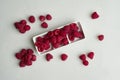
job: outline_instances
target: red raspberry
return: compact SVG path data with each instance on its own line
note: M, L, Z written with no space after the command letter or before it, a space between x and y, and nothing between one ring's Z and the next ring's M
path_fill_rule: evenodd
M86 58L85 54L81 54L79 57L79 59L84 60L82 61L86 60Z
M44 48L40 47L38 47L38 51L40 52L43 52L44 50Z
M35 21L35 17L33 16L31 16L28 18L29 22L34 23Z
M21 59L22 57L23 56L19 53L16 53L15 56L17 59Z
M44 22L40 25L44 28L48 28L48 24L45 22Z
M63 31L66 31L64 32L69 33L70 29L70 27L71 26L67 25L63 27Z
M22 20L21 19L20 24L26 25L27 24L26 20Z
M53 57L50 53L47 53L46 56L46 60L49 61L54 58Z
M25 67L25 65L24 61L20 61L19 64L20 67Z
M27 60L31 60L32 59L32 55L31 54L27 54L27 56L26 54Z
M27 32L28 31L32 28L28 25L25 25L24 28Z
M19 32L21 33L25 33L27 31L24 29L20 29Z
M49 14L47 14L46 17L47 20L51 20L52 18L53 17Z
M32 61L31 60L27 60L26 63L27 66L31 66L32 65Z
M58 37L55 36L51 37L50 41L52 42L50 43L57 43L57 38Z
M58 43L54 43L51 45L55 48L56 48L60 47L60 43L56 42Z
M68 55L66 54L61 54L61 60L64 61L68 58Z
M103 34L99 34L101 35L98 35L98 38L101 42L104 38L104 35Z
M34 61L36 61L36 56L34 55L33 54L31 60Z
M39 19L40 21L44 21L45 20L45 16L41 15L40 14Z
M87 60L83 60L83 64L84 66L88 66L89 62Z
M32 49L27 49L27 53L31 54L32 55L34 53Z
M74 41L75 39L76 38L72 35L68 35L68 37L70 41Z
M92 20L93 19L95 19L99 18L99 16L97 12L93 12L91 15Z
M87 56L91 59L93 59L94 55L94 52L89 52Z
M53 31L54 35L59 35L60 31L60 29L56 29Z
M69 44L68 40L69 39L65 38L61 41L63 45L65 45Z

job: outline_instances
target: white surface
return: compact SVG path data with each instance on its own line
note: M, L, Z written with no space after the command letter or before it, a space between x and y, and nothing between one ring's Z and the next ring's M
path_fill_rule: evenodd
M57 1L59 0L0 0L0 80L54 80L120 80L120 75L119 77L120 71L120 38L119 33L120 35L120 9L119 0L63 0ZM29 67L21 68L17 65L19 61L14 57L14 54L20 50L22 48L31 48L35 50L33 46L32 39L32 37L36 35L37 34L42 33L51 29L73 21L78 20L79 19L84 29L84 34L85 32L86 39L83 40L62 48L55 50L51 52L54 56L54 59L50 62L45 61L44 56L45 55L37 55L37 61L33 63L33 65ZM53 18L53 20L48 22L50 26L49 27L48 29L43 29L39 27L40 23L37 19L36 24L31 24L29 23L32 27L31 31L30 31L25 34L21 34L14 28L13 23L22 19L26 19L29 15L34 15L37 17L42 14L46 14L48 13L52 14ZM94 60L90 60L89 59L90 63L88 67L84 67L81 62L78 58L78 54L85 53L91 50L95 52L95 56ZM63 52L68 53L69 57L67 61L63 62L59 59L59 55ZM96 11L100 14L100 18L96 20L91 20L90 15L92 11ZM96 35L101 34L99 33L103 33L105 35L105 39L102 43L96 39Z

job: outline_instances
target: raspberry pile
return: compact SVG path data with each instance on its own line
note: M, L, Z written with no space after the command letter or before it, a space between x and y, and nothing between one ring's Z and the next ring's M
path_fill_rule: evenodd
M16 58L20 60L19 65L20 67L31 66L32 65L32 61L36 61L36 55L35 57L34 53L32 49L22 49L21 51L16 53L15 56Z
M22 20L18 22L16 22L14 23L16 30L17 28L20 33L25 33L25 32L30 30L32 28L28 25L27 24L26 20Z
M79 57L80 61L81 59L84 66L88 66L89 64L88 60L86 58L86 54L81 54ZM88 58L93 59L94 55L94 52L89 52L87 55Z
M69 44L69 43L79 39L83 39L84 37L83 31L79 29L78 25L76 23L72 23L68 25L66 25L63 27L59 29L56 29L52 31L47 32L47 33L42 36L38 36L36 39L35 43L34 43L37 48L37 49L39 52L43 52L48 50L52 50L52 49L56 48ZM68 35L68 39L67 37Z

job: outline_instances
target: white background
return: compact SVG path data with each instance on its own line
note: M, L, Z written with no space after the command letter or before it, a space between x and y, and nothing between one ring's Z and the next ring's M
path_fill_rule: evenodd
M120 80L120 75L119 77L120 71L120 35L120 4L119 6L120 1L118 0L0 0L0 80L55 80ZM19 60L18 60L14 57L15 53L19 51L23 48L31 48L35 51L32 40L32 37L36 35L50 30L71 22L75 21L79 19L81 23L84 30L85 35L85 39L55 50L50 52L52 55L53 53L54 59L50 61L52 62L48 62L44 59L45 55L38 55L36 52L37 60L37 61L33 63L33 65L28 67L22 68L21 69L18 65ZM29 15L34 15L36 18L36 23L32 24L28 22L29 25L31 25L31 30L25 34L21 34L14 28L13 23L22 19L27 19ZM95 52L95 56L93 60L88 59L87 57L87 60L89 60L89 66L86 67L82 65L81 61L78 58L79 55L83 53L88 54L86 53L90 51L94 51ZM48 14L49 13L53 16L53 20L52 21L48 21L49 27L48 29L44 29L40 27L40 21L38 20L38 16L43 14L44 15ZM97 11L101 17L93 21L90 17L90 14L94 11ZM62 53L67 53L69 57L67 61L63 62L60 60L59 55ZM96 36L101 33L105 35L105 39L101 42L96 39Z

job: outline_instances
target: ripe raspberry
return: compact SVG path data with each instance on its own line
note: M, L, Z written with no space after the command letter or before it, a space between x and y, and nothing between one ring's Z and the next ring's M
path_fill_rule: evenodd
M86 55L91 59L93 59L94 56L94 52L90 52Z
M101 35L98 35L98 38L101 42L104 38L104 35L103 34L99 34Z
M28 18L29 22L34 23L35 21L35 17L33 16L31 16Z
M99 16L97 12L93 12L91 15L92 20L93 19L95 19L99 18Z
M81 54L79 57L79 59L84 60L86 60L86 58L85 54Z
M86 60L84 60L83 63L84 66L88 66L89 62Z
M47 53L46 56L46 60L49 61L54 58L53 57L50 53Z
M61 60L64 61L68 58L68 55L66 54L61 54Z
M45 20L45 16L41 15L40 14L39 19L40 21L44 21Z
M53 17L49 14L47 14L46 17L47 20L51 20L52 18Z
M45 22L44 22L40 25L44 28L48 28L48 24Z

